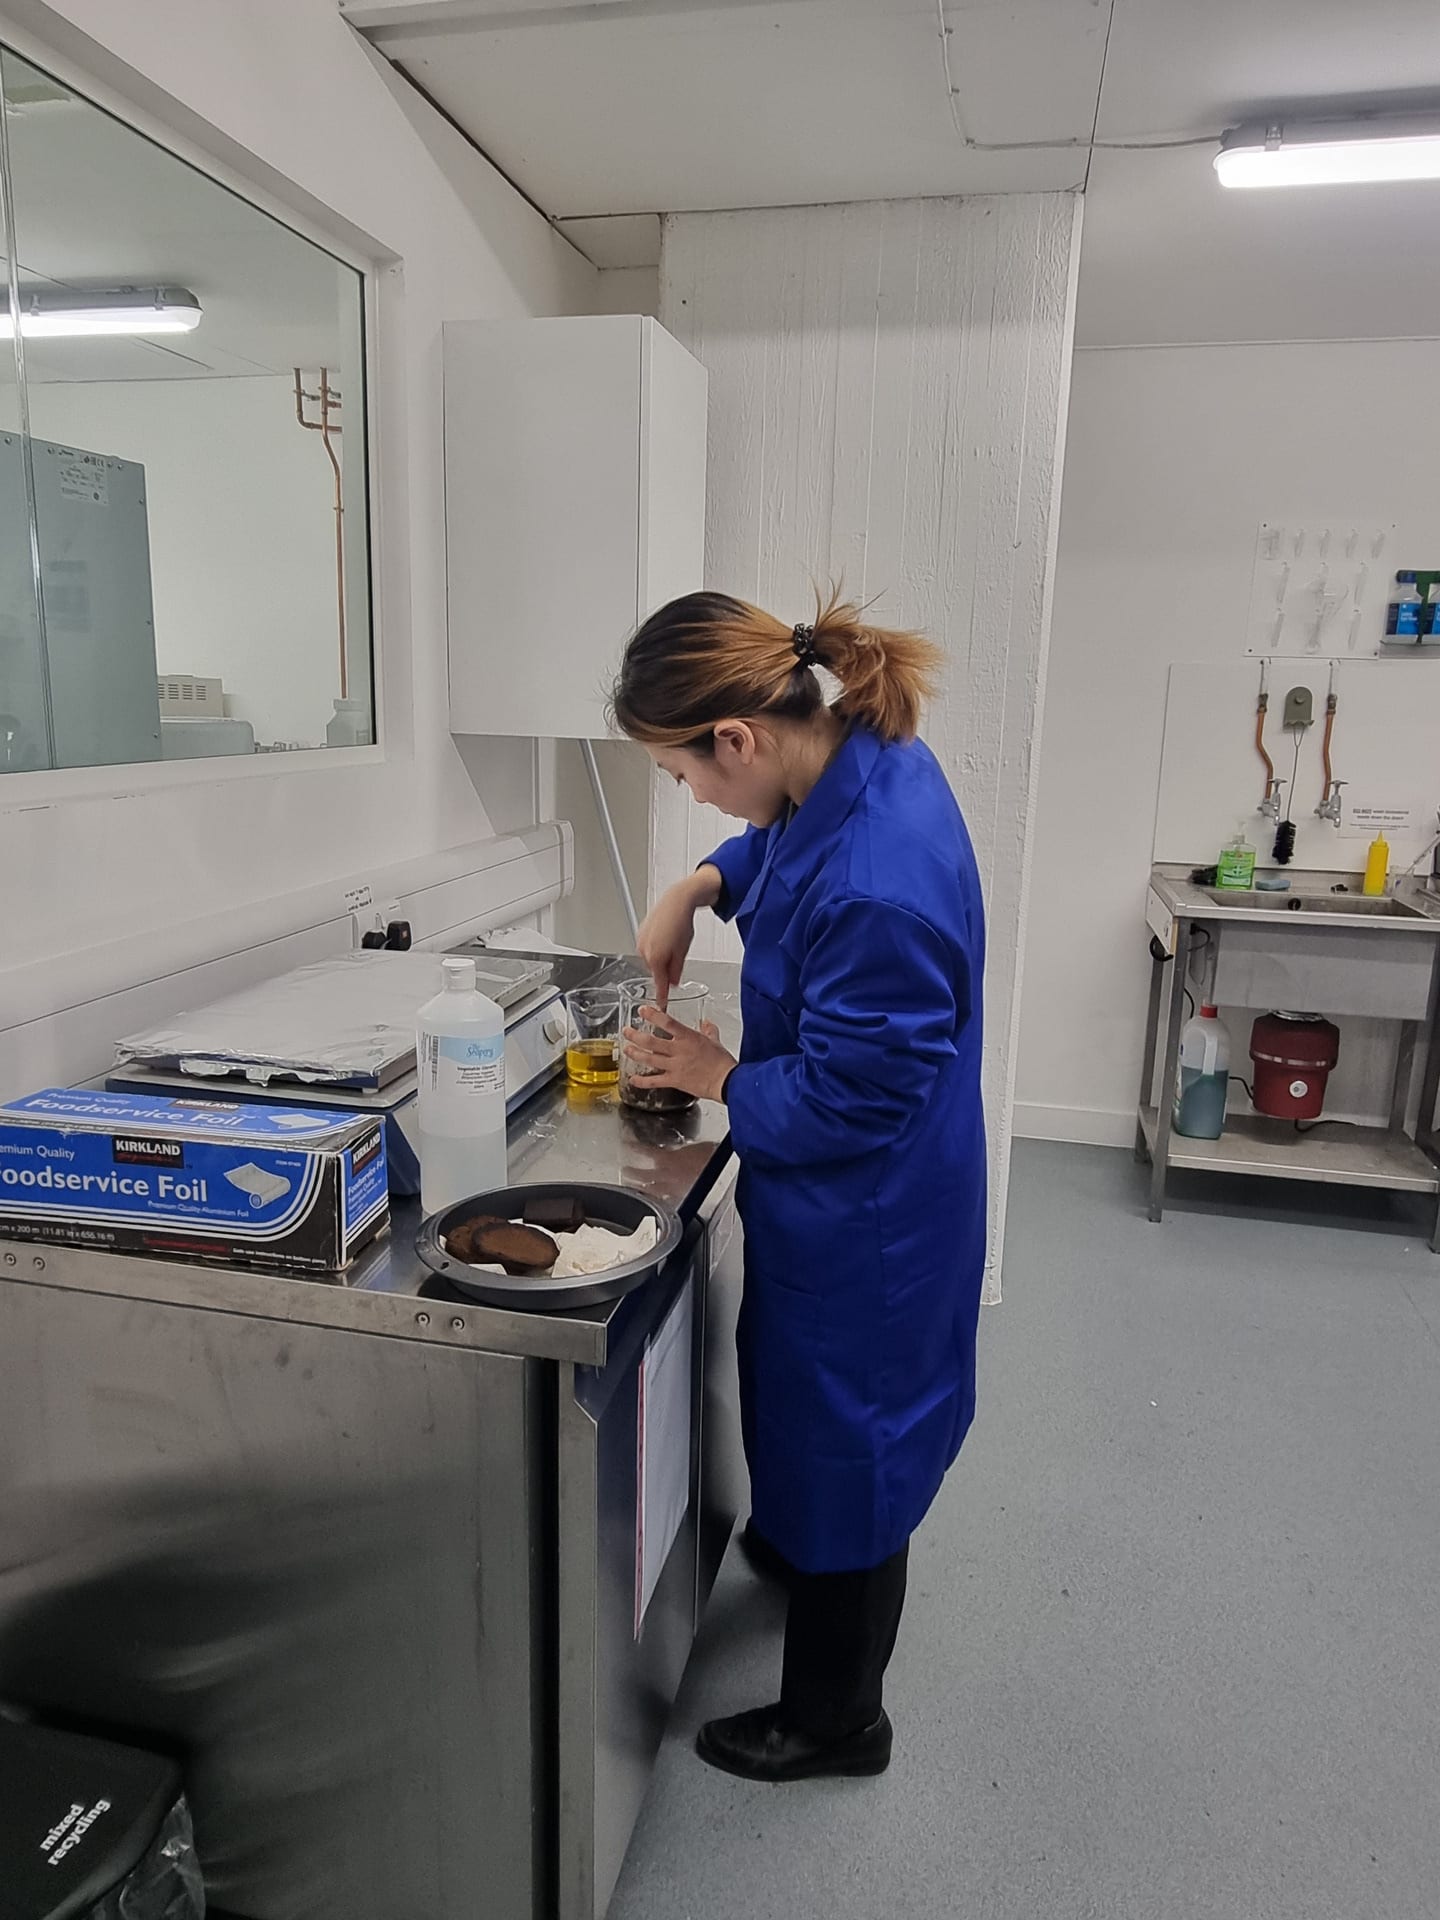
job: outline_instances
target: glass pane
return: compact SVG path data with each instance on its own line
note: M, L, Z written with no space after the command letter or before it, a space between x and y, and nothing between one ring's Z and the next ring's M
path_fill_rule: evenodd
M0 330L0 772L37 770L52 765L44 663L31 534L32 521L23 425L18 359L22 344L8 325L11 266L8 214L12 199L8 168L7 107L0 89L0 319L6 323Z
M362 743L373 739L363 366L363 278L354 270L27 63L5 54L4 64L45 639L57 764L75 766Z

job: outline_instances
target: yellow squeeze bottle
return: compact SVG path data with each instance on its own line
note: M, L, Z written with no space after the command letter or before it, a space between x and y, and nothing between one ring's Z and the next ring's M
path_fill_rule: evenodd
M1366 897L1382 897L1385 893L1389 874L1390 846L1383 833L1379 833L1369 848L1362 891Z

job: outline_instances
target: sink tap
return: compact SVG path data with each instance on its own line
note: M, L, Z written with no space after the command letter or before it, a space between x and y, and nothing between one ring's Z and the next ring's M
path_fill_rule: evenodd
M1272 818L1278 822L1281 817L1283 790L1287 783L1280 779L1272 779L1267 785L1266 795L1259 804L1257 811L1260 816Z
M1342 823L1343 810L1342 791L1347 782L1333 779L1328 785L1325 797L1315 810L1316 816L1320 819L1331 822L1338 830Z
M1416 874L1424 861L1429 858L1431 862L1430 873L1423 878L1423 885L1426 891L1440 894L1440 832L1435 837L1416 858L1407 871L1411 874ZM1440 827L1440 810L1437 810L1437 827Z

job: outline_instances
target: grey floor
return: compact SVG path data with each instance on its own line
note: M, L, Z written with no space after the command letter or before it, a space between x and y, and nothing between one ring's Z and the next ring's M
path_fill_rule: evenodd
M1246 1212L1224 1212L1214 1187L1189 1196L1161 1229L1144 1221L1139 1176L1127 1156L1079 1149L1023 1147L1012 1204L1004 1306L983 1316L978 1425L913 1551L912 1595L889 1690L898 1743L892 1771L879 1782L757 1788L709 1772L689 1750L700 1720L775 1696L780 1622L774 1604L734 1562L727 1563L615 1900L610 1920L873 1920L930 1915L982 1920L1369 1920L1440 1915L1440 1268L1417 1228L1376 1200L1364 1215L1317 1218L1281 1191L1266 1200L1297 1211L1256 1215L1252 1188L1231 1195Z

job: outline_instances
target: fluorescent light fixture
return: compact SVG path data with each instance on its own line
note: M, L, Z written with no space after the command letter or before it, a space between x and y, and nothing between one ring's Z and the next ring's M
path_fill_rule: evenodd
M195 294L175 286L113 289L23 289L20 296L20 330L23 339L52 339L106 336L145 336L186 334L197 328L204 314ZM13 317L7 297L0 309L0 341L14 338Z
M1440 179L1440 115L1426 116L1374 116L1360 120L1299 123L1257 123L1227 132L1213 163L1222 185L1233 189Z

